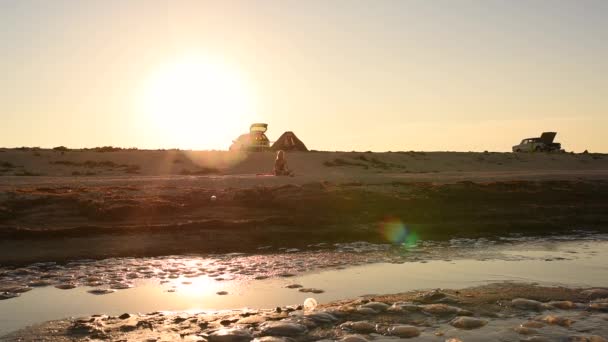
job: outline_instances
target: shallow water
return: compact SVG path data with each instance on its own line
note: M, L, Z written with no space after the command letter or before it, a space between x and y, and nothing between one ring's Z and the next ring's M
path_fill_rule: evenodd
M464 239L453 240L446 243L422 242L417 248L396 249L389 246L360 243L329 246L324 245L312 246L313 250L303 251L282 249L280 253L253 255L190 256L154 258L129 258L74 262L64 265L40 264L22 268L0 268L0 285L33 284L42 279L48 281L49 286L37 287L14 298L0 301L0 335L41 321L98 313L115 315L127 312L148 312L162 310L189 311L210 311L248 307L255 308L267 308L302 303L307 297L313 297L321 303L368 294L384 294L431 288L461 288L501 281L531 282L548 285L590 286L608 286L608 240L604 235L588 236L567 236L548 239L506 238L495 241ZM102 295L96 295L86 292L94 288L106 288L118 283L134 287ZM305 293L285 287L290 284L299 284L307 288L322 289L323 293ZM58 289L52 285L71 283L77 288L66 290ZM228 295L217 295L218 291L226 291ZM96 282L96 287L85 286Z

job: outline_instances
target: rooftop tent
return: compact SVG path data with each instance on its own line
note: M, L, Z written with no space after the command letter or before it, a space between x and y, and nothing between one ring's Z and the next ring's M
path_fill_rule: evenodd
M304 143L299 139L297 137L293 132L287 131L282 134L274 143L271 147L272 150L299 151L308 151L308 150Z
M543 132L541 135L540 140L546 144L552 144L554 140L557 133L555 132Z
M264 123L255 123L250 126L250 132L258 132L265 133L267 130L268 125Z

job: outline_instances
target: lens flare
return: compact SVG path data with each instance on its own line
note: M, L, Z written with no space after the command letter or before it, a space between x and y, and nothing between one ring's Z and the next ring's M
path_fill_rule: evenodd
M418 238L415 232L411 231L400 219L396 218L388 218L381 223L380 228L382 236L389 242L396 245L402 245L406 247L410 247L416 245Z

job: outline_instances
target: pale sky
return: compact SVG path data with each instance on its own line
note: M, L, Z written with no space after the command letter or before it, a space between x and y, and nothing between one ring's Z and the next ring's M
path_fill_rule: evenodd
M523 138L537 136L543 131L558 131L557 139L567 150L608 152L608 1L574 1L357 0L197 1L165 0L0 0L0 146L89 147L108 145L145 148L225 149L256 120L269 124L268 136L273 141L285 130L294 131L310 148L322 150L396 150L506 151Z

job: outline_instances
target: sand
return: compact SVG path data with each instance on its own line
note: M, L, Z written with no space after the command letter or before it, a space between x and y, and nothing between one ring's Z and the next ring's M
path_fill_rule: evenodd
M527 284L500 283L459 290L435 290L415 291L393 295L365 296L316 306L314 300L308 298L304 304L276 308L272 310L248 309L219 312L185 313L173 312L155 312L144 314L125 313L119 316L97 315L48 322L21 330L4 337L6 341L32 340L44 335L46 341L105 340L171 341L175 340L196 341L245 342L252 341L299 341L332 340L360 342L393 340L399 338L408 338L414 341L485 341L489 340L512 341L606 341L608 334L607 324L608 289L572 289L560 287L544 287Z
M289 165L297 174L293 177L264 176L273 166L273 153L251 153L124 150L113 152L33 150L4 150L0 155L0 263L5 264L116 256L134 256L243 251L252 250L262 245L298 246L317 242L380 241L379 227L388 220L396 220L425 239L516 233L557 233L573 229L608 229L608 157L600 154L535 153L531 154L424 152L363 153L359 152L300 152L287 154Z

